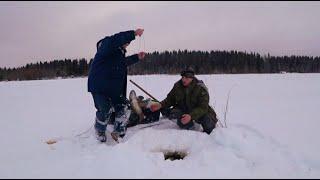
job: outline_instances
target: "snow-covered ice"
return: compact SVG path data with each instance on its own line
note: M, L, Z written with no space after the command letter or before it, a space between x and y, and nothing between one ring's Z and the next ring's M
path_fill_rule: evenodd
M109 134L107 144L101 144L96 141L93 129L95 111L91 95L87 91L87 78L34 81L8 82L0 82L0 178L320 178L320 157L318 153L320 149L319 133L320 81L320 74L287 74L217 75L203 75L197 76L208 85L211 97L210 102L222 121L228 93L232 88L229 104L229 110L227 116L227 128L218 127L209 135L195 131L180 130L174 122L167 119L161 119L161 125L139 129L145 125L141 125L129 128L126 137L118 144L113 141ZM149 75L147 76L129 76L128 80L132 79L161 101L180 77L175 75ZM171 161L163 159L166 151L182 151L188 155L182 160ZM136 90L137 95L145 95L138 89L128 82L128 92L132 89ZM54 139L58 142L51 145L45 144L48 139ZM108 126L108 131L112 131L112 126Z

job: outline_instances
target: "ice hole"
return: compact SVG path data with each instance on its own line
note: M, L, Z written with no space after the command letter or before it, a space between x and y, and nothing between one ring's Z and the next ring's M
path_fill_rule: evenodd
M179 160L183 160L187 155L187 153L182 151L165 151L164 153L163 151L164 157L164 159L167 160L172 160L170 161Z

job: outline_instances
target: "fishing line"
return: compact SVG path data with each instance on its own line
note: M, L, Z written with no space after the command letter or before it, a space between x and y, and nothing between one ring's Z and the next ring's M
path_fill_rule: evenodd
M143 34L143 35L139 37L138 48L137 49L137 53L141 52L145 52L146 48L145 37L144 38L145 34ZM142 45L143 42L143 47Z

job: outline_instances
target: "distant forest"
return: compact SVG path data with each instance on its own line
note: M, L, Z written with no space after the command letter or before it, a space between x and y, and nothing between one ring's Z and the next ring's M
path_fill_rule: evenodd
M251 53L236 51L196 51L180 50L178 51L169 51L148 53L144 60L128 68L129 75L160 74L179 74L181 70L189 66L193 67L197 74L233 74L256 73L280 73L285 72L308 73L320 73L320 57L300 56L274 56L266 55L262 56L257 53ZM59 77L63 78L78 77L84 77L88 75L88 72L92 59L88 60L83 58L84 59L72 59L57 60L46 62L31 63L19 68L0 68L0 81L27 80L52 79Z

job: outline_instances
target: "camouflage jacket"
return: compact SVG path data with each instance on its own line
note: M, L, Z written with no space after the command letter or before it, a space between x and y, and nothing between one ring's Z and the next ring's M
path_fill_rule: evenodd
M209 95L207 87L204 85L203 81L202 81L195 78L194 79L188 87L184 87L181 80L180 80L174 84L174 86L167 96L161 103L162 107L164 108L168 108L172 106L181 110L191 115L192 120L197 120L207 113L213 111L214 113L213 109L209 106Z

